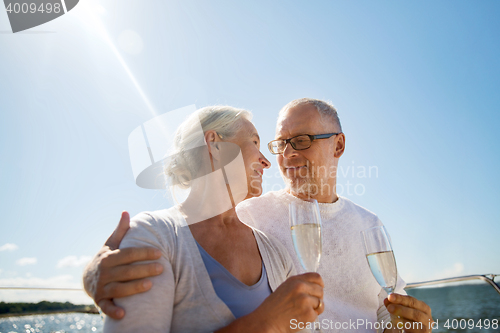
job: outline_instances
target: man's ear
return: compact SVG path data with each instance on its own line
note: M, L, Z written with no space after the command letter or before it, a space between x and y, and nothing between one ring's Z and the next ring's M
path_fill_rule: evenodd
M343 155L345 148L345 137L344 133L340 133L335 139L335 149L334 156L335 158L339 158Z

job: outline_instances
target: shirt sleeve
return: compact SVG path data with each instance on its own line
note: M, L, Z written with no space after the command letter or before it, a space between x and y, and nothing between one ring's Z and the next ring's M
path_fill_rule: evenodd
M290 255L284 246L283 247L282 245L284 262L285 264L286 278L288 278L292 276L297 275L296 269L292 259Z
M131 224L131 228L127 233L121 243L120 248L139 247L150 246L158 248L162 253L161 259L157 260L165 269L161 275L149 278L152 282L152 288L148 291L134 295L121 298L114 299L115 304L123 308L126 314L124 318L120 320L115 320L109 317L105 317L103 332L107 333L114 332L170 332L175 292L175 282L172 265L171 257L172 251L165 245L165 241L158 234L157 222L150 215L144 214L140 214L134 218Z

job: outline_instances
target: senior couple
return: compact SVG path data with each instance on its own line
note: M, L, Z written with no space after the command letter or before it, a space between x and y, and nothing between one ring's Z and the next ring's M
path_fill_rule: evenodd
M288 103L279 111L275 139L267 146L275 156L287 189L262 194L262 174L271 164L260 152L260 140L248 111L222 106L202 108L185 121L176 132L174 140L177 153L167 165L165 171L172 183L192 190L185 201L169 209L139 214L130 221L128 213L124 212L117 228L83 273L85 289L106 315L104 332L293 332L309 326L318 317L323 332L375 332L382 322L393 322L393 327L384 332L401 332L396 323L409 323L404 332L430 332L431 311L427 304L405 294L403 280L398 276L397 294L387 295L373 277L367 264L359 231L382 224L376 215L336 194L336 173L338 162L345 149L345 138L335 107L321 100L303 98ZM323 253L318 273L296 274L295 267L300 267L291 239L288 218L288 208L290 201L307 205L309 197L318 200L322 219ZM195 123L202 124L202 150L191 149ZM234 156L234 146L243 159L236 171L224 168Z

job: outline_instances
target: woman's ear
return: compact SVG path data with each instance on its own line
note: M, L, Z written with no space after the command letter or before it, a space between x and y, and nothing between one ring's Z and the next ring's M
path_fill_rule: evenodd
M213 160L219 160L220 158L220 149L219 145L220 139L216 132L212 130L205 132L205 140L210 155Z

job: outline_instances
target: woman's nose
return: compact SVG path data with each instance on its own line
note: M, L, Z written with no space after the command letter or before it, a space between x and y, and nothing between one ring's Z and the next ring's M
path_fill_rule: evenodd
M270 168L271 164L271 162L265 158L265 156L261 153L260 163L261 163L264 169L266 169Z

